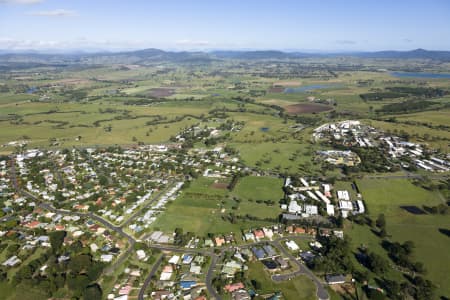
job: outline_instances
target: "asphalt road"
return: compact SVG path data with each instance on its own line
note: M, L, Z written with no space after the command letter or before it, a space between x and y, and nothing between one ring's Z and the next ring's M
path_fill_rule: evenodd
M215 289L212 285L212 281L217 263L219 259L222 256L223 252L223 250L220 255L221 256L213 255L212 256L210 266L207 273L205 281L206 281L206 285L209 293L212 298L210 299L220 300L222 299Z
M315 283L316 287L316 293L317 297L321 300L325 300L329 299L329 295L326 289L320 280L314 275L312 271L308 269L305 265L300 262L290 253L283 247L279 243L279 241L275 241L271 244L278 249L293 262L299 267L299 270L293 273L284 275L277 275L272 277L273 281L278 281L287 280L296 276L301 275L306 275Z
M138 300L143 300L144 298L145 291L148 287L152 279L152 278L157 271L162 261L163 257L163 255L162 254L154 264L150 272L146 278L144 282L139 291L138 298Z

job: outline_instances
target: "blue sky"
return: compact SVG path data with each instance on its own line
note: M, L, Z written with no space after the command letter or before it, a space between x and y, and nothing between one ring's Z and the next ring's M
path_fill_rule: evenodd
M44 0L0 0L0 49L138 49L151 47L174 50L241 49L264 49L330 51L350 51L403 50L419 48L442 50L450 50L450 1L428 0L419 1L413 0L319 0L315 1L289 0L208 0Z

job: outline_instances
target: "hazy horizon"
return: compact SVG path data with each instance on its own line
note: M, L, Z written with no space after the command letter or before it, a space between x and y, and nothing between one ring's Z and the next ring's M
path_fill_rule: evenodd
M192 52L211 53L223 51L226 52L242 52L265 51L279 51L285 53L300 53L316 55L350 54L367 53L374 53L387 51L400 52L406 52L418 50L433 51L450 51L450 50L445 50L425 49L421 48L400 50L391 49L375 50L326 50L304 49L285 49L263 48L260 49L254 48L230 49L226 48L185 49L167 48L158 48L152 47L150 48L114 48L110 49L104 48L74 48L62 49L54 48L42 49L38 48L20 49L10 49L0 48L0 53L11 54L17 53L18 54L31 54L35 53L40 54L89 54L112 53L117 53L139 51L151 49L160 50L168 52Z
M224 2L196 1L192 3L178 0L162 1L134 1L122 2L99 0L94 2L85 0L71 1L45 0L0 0L0 49L15 51L25 50L56 51L113 51L152 48L181 51L240 50L271 50L317 52L359 52L389 50L405 51L420 48L432 50L450 50L450 39L442 38L450 35L450 2L441 0L427 1L357 1L353 0L309 2L305 1L286 1L280 2L269 0L258 1L250 0L245 2L233 0Z

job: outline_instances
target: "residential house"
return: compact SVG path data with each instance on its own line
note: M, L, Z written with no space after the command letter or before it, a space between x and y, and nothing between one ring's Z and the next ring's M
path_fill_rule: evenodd
M228 284L224 287L224 290L230 293L231 293L238 290L243 289L245 288L244 284L242 282L238 282L240 283Z
M325 280L326 278L326 282L330 285L338 284L342 284L345 283L346 279L346 277L344 275L340 274L336 275L326 275Z

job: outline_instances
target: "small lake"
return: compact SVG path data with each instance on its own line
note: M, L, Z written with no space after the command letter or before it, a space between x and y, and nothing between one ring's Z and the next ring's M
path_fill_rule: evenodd
M421 78L440 79L450 79L450 74L446 73L435 73L417 72L391 72L390 75L395 77L404 78Z
M284 93L299 93L311 91L321 89L332 88L341 86L338 84L316 84L314 85L310 85L292 88L286 88L284 91Z

